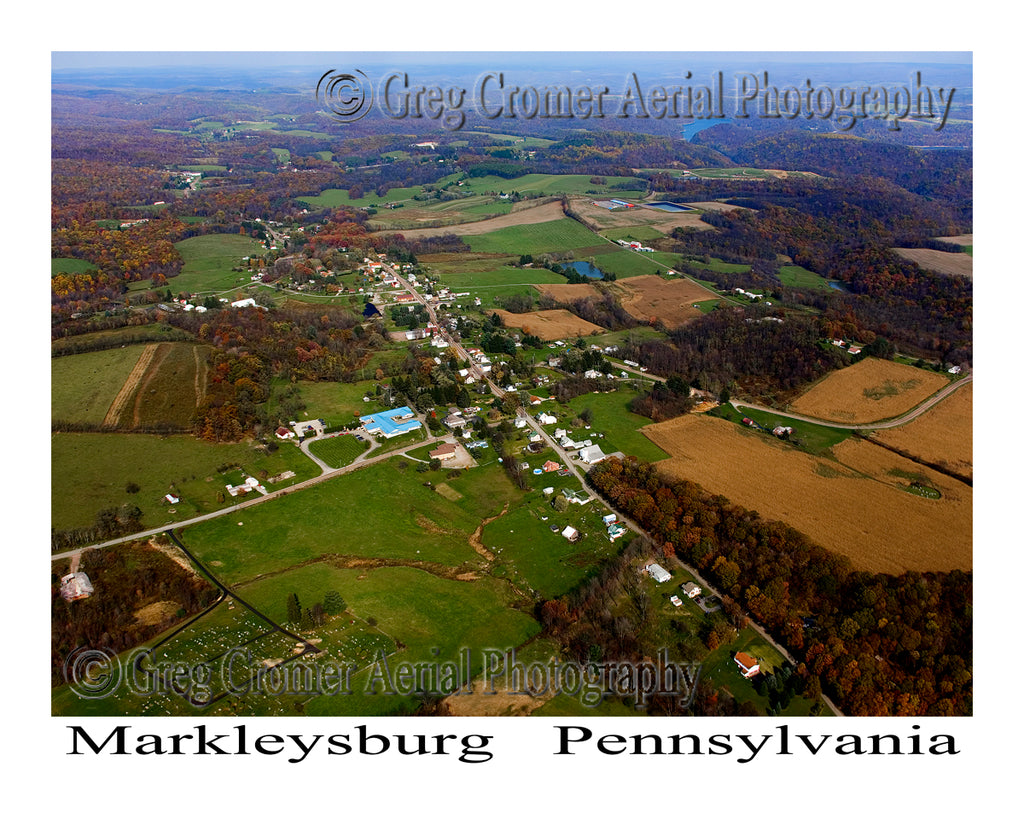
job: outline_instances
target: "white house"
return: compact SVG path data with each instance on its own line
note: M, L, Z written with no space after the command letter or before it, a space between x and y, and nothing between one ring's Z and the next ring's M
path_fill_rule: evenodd
M231 302L230 306L233 308L256 307L256 303L254 298L247 298L237 301Z
M691 581L685 584L681 587L686 596L692 599L698 597L702 592L701 587Z
M583 448L579 452L579 459L584 463L589 464L593 464L603 460L606 456L601 449L599 445L594 445Z
M670 573L658 564L653 562L646 565L645 569L648 573L656 582L661 583L668 581L671 577Z
M557 419L555 416L542 412L537 415L537 419L540 424L545 425L552 424L556 423Z
M567 526L562 530L561 535L567 539L571 542L576 541L579 537L579 533L576 529L571 526Z

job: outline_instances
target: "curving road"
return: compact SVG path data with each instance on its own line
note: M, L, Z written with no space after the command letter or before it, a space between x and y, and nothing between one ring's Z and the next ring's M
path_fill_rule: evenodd
M969 374L963 378L951 383L911 410L897 417L878 422L862 424L846 424L827 421L817 418L782 411L772 408L735 400L729 402L735 409L747 408L765 412L777 416L832 428L867 431L894 428L910 422L933 407L965 384L973 382L973 374Z

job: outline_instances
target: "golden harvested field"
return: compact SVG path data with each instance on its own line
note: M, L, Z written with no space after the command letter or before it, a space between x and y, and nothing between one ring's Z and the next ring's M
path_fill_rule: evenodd
M857 569L891 573L972 568L972 489L866 441L850 439L833 448L838 461L811 456L769 436L717 418L701 415L689 415L641 428L643 433L672 456L657 465L668 476L691 480L741 506L758 511L765 518L784 521L829 550L848 556ZM903 490L914 478L918 475L941 492L942 498L935 501Z
M956 244L967 246L973 246L974 243L973 238L973 234L963 234L955 236L946 236L934 237L941 241Z
M925 248L894 248L895 252L902 257L914 262L923 268L946 275L957 275L973 277L973 257L967 253L957 253Z
M815 384L787 408L792 412L826 420L853 424L874 422L898 416L908 411L949 383L947 378L939 374L891 361L868 357L842 370L834 371Z
M544 294L550 295L559 302L570 302L576 299L585 298L599 295L599 291L593 285L581 283L582 284L539 284L533 285L537 290Z
M741 206L715 201L703 201L701 202L687 202L683 203L705 211L722 212L726 212L734 210L749 210Z
M967 477L973 477L973 385L968 383L918 418L903 426L874 433L873 438L912 456L942 466Z
M492 311L499 315L505 327L517 328L530 333L545 341L606 332L603 328L579 318L565 309L556 309L517 314L502 310Z
M668 328L675 328L701 315L701 311L693 307L694 303L716 298L717 294L688 279L667 280L653 275L644 275L623 280L613 285L621 294L621 303L630 314L642 321L649 321L655 318L661 319Z
M413 239L443 235L450 233L462 236L471 235L480 235L501 229L506 227L547 222L564 218L560 200L537 206L528 206L505 215L479 221L434 228L419 228L404 230L379 231L379 235L387 235L400 232L405 238Z

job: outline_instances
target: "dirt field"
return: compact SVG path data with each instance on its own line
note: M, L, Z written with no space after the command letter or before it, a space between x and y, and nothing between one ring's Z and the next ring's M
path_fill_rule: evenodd
M599 295L599 291L593 285L587 284L538 284L533 286L540 292L551 296L560 302L570 302L576 299L585 298Z
M933 237L941 241L950 243L968 246L973 246L973 234L963 234L961 235L945 237L947 236Z
M704 230L715 230L712 226L700 220L700 212L691 212L673 213L638 207L614 211L592 204L597 197L573 197L572 207L586 220L593 223L602 230L619 227L628 227L642 225L649 226L666 234L676 227L689 227Z
M827 420L851 423L868 423L898 416L906 412L949 383L947 378L939 374L891 361L869 357L849 367L833 372L814 385L787 408L793 412Z
M621 295L621 303L630 314L642 321L649 321L654 318L661 319L668 328L675 328L701 315L700 311L693 307L694 303L718 297L715 293L687 279L667 280L657 276L647 275L622 280L614 285Z
M747 210L740 206L714 201L703 201L701 202L685 202L684 204L707 211L720 212L725 212L735 210Z
M834 448L838 461L810 456L764 434L712 417L688 415L641 429L646 436L673 456L657 465L666 475L695 481L709 491L725 495L732 502L759 512L763 517L785 521L825 548L848 556L858 569L886 572L969 569L972 563L972 488L864 441L851 439ZM922 497L903 490L918 476L943 494L939 501Z
M564 309L555 309L518 314L500 310L492 311L498 314L506 327L517 328L537 336L542 340L547 341L605 332L603 328L581 319Z
M560 202L556 201L533 207L528 207L490 219L436 228L422 228L403 230L380 231L379 235L386 235L398 233L409 239L436 236L451 233L462 236L484 234L503 228L512 226L541 223L560 219L564 216Z
M873 437L879 441L923 460L943 466L968 478L973 476L973 438L972 431L973 409L973 384L962 387L923 415L906 425L874 433Z
M945 275L957 275L973 277L973 257L966 253L956 253L924 248L894 248L895 252L902 257L916 263L921 267Z

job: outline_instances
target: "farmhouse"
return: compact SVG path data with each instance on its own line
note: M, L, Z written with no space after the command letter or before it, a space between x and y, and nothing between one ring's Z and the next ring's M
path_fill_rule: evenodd
M444 443L429 453L430 458L439 460L443 462L452 459L456 456L458 449L457 445L452 443Z
M644 565L644 570L658 583L662 583L668 581L671 577L670 573L657 563L653 562Z
M62 597L69 602L89 597L95 591L88 576L83 572L74 572L61 577L61 587L60 592Z
M695 598L702 593L701 587L691 581L681 585L682 591L691 599Z
M734 660L745 678L751 678L757 675L760 670L757 660L744 652L739 652L734 656Z
M362 417L362 424L365 431L386 438L390 438L407 433L422 426L421 422L415 418L413 411L408 406L404 406L368 415Z
M279 426L275 433L276 437L282 440L286 440L291 439L297 437L294 431L290 430L283 426Z

